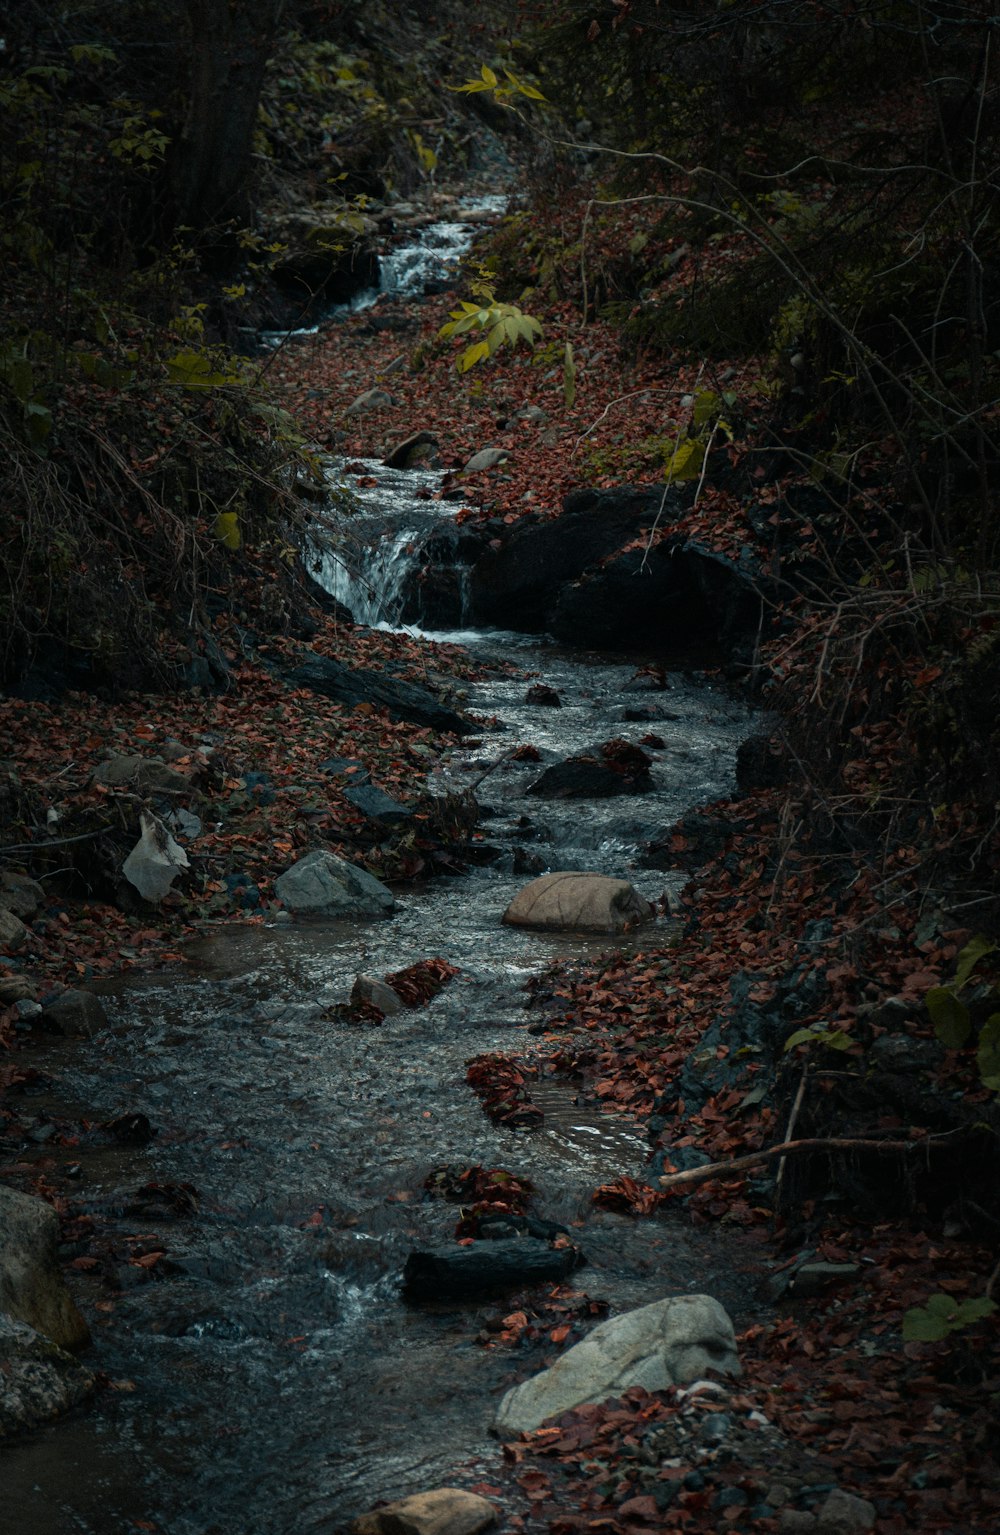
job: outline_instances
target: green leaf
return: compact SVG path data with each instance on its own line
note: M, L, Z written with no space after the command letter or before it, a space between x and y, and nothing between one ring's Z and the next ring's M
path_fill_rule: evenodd
M935 987L929 989L925 997L925 1002L938 1039L949 1049L959 1049L965 1044L971 1030L971 1020L967 1009L951 987Z
M469 347L459 355L456 363L459 372L464 373L470 370L476 363L490 355L490 349L487 341L481 341Z
M170 382L185 388L210 388L241 383L240 375L234 371L218 372L208 354L192 349L184 349L167 358L168 377Z
M692 423L695 433L700 432L718 413L720 403L719 396L713 391L703 391L696 396L693 410Z
M905 1341L940 1341L952 1333L983 1319L997 1311L996 1303L987 1297L970 1298L959 1303L950 1295L940 1292L929 1297L924 1307L912 1307L903 1315L902 1334Z
M995 1083L1000 1081L1000 1013L995 1013L988 1018L980 1033L977 1052L977 1065L981 1079L990 1090L995 1090Z
M996 951L997 943L984 935L980 934L973 937L959 953L954 983L955 989L961 989L967 982L974 968L982 958Z

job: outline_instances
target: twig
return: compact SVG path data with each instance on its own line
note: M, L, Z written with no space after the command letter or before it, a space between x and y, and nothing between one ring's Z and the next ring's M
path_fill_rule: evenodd
M809 1069L808 1059L804 1064L795 1098L793 1104L786 1129L785 1142L790 1142L796 1125L805 1093ZM777 1172L775 1186L775 1194L776 1200L780 1192L786 1165L786 1158L782 1156Z
M93 839L114 828L114 823L109 823L92 831L71 836L48 840L44 842L40 842L17 844L0 847L0 855L23 851L36 852L50 848Z
M925 1149L934 1141L942 1141L958 1131L932 1137L927 1136L911 1141L884 1141L862 1138L812 1138L784 1142L779 1145L733 1159L727 1162L719 1162L660 1177L658 1186L663 1190L692 1187L704 1182L730 1177L767 1161L805 1152L868 1151L895 1153L911 1152L916 1149Z

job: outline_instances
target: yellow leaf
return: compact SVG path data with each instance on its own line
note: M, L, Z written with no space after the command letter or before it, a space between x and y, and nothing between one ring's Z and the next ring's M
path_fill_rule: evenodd
M241 547L241 536L238 523L238 514L234 512L220 512L215 520L214 531L216 536L231 550L236 551Z

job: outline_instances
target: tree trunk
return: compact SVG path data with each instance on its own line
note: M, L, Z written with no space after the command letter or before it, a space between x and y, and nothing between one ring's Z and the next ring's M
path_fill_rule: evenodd
M252 210L250 178L252 146L262 83L284 0L186 0L191 29L191 69L188 106L174 167L174 182L179 222L215 244L225 244L227 234L249 224Z

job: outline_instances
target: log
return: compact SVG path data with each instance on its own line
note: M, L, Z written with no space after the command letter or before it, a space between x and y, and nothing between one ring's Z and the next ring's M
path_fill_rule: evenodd
M436 1250L415 1250L407 1259L403 1273L403 1295L410 1300L458 1299L483 1296L543 1283L563 1280L586 1259L576 1247L554 1248L530 1238L476 1242L470 1245Z
M957 1130L937 1135L923 1135L907 1141L866 1138L811 1138L789 1141L724 1162L709 1163L696 1168L661 1176L657 1184L662 1191L686 1190L704 1182L739 1176L751 1168L774 1159L810 1152L875 1152L881 1154L911 1154L919 1149L926 1154L934 1146L965 1129L959 1126Z

